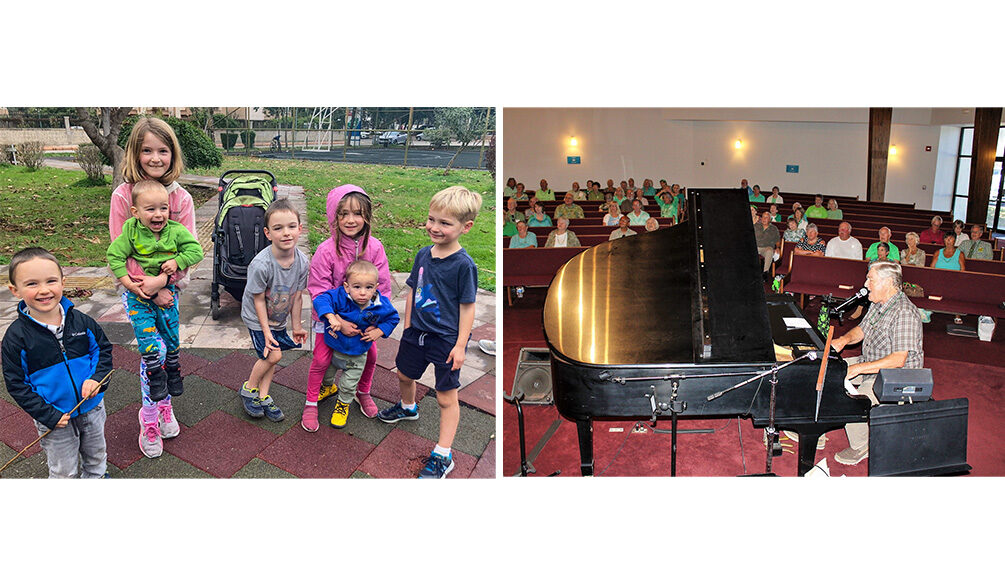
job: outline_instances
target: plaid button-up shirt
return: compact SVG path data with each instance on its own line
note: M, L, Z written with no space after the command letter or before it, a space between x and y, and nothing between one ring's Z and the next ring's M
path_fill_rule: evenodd
M923 368L922 329L921 315L918 310L902 291L899 291L885 303L872 303L860 325L864 334L862 350L863 361L876 361L896 352L906 351L908 355L903 368Z

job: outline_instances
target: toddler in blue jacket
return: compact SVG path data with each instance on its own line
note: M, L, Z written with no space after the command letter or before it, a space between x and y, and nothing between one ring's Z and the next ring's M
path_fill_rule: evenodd
M325 343L333 349L332 363L343 372L338 388L338 398L331 420L331 426L341 428L346 425L349 405L355 396L357 386L366 363L366 357L372 343L381 336L387 337L399 323L399 315L389 299L377 290L379 275L376 266L369 261L358 260L347 266L344 285L321 293L313 301L316 314L330 324L324 335ZM342 321L354 324L362 333L350 336L340 331Z

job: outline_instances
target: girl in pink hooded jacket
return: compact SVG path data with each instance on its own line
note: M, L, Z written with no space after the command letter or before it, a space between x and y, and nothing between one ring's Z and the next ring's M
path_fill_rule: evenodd
M386 297L391 297L391 278L386 254L380 241L371 236L372 207L370 199L363 189L354 185L343 185L328 192L326 209L331 237L320 244L312 257L308 285L312 300L321 293L343 285L347 265L358 259L367 260L376 266L379 274L378 289ZM316 335L313 358L309 371L306 402L302 418L302 427L309 432L316 432L319 428L317 402L335 393L334 375L336 370L331 364L332 350L324 341L325 322L320 321L312 308L313 331ZM370 395L378 345L373 343L368 353L365 367L358 385L355 399L364 415L372 419L379 410ZM363 333L351 323L344 321L340 333L351 336Z

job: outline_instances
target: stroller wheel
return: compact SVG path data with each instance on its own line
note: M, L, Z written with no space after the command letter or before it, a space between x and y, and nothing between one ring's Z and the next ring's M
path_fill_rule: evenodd
M211 315L214 320L218 320L220 315L220 306L218 300L211 300Z

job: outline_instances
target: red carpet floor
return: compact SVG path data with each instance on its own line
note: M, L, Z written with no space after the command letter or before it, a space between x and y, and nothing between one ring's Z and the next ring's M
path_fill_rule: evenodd
M987 342L945 334L951 316L933 315L933 322L925 325L925 366L932 369L935 385L934 397L939 400L963 397L969 398L968 462L974 476L1005 476L1005 406L1000 398L1005 389L1005 335L997 331L995 341ZM766 461L761 429L754 429L749 419L682 420L679 429L714 429L711 434L681 434L678 438L677 475L696 477L733 476L765 472ZM670 476L670 435L651 431L632 433L632 421L594 422L595 475L601 476ZM558 470L562 476L579 476L579 450L575 424L561 417L553 406L526 405L524 409L527 451L537 476L546 476ZM505 393L510 393L520 349L524 347L545 347L540 316L545 289L530 289L523 299L514 299L513 306L504 308L503 381ZM503 471L506 476L518 474L520 466L518 425L515 406L503 403ZM844 432L831 432L825 449L817 452L818 459L826 457L832 475L865 476L868 471L866 461L853 467L834 462L834 454L848 446ZM773 460L773 472L782 476L796 476L796 455L787 452ZM818 307L811 302L806 310L807 316L815 317ZM836 330L837 336L854 325L847 323ZM669 430L669 422L660 421L658 430Z

